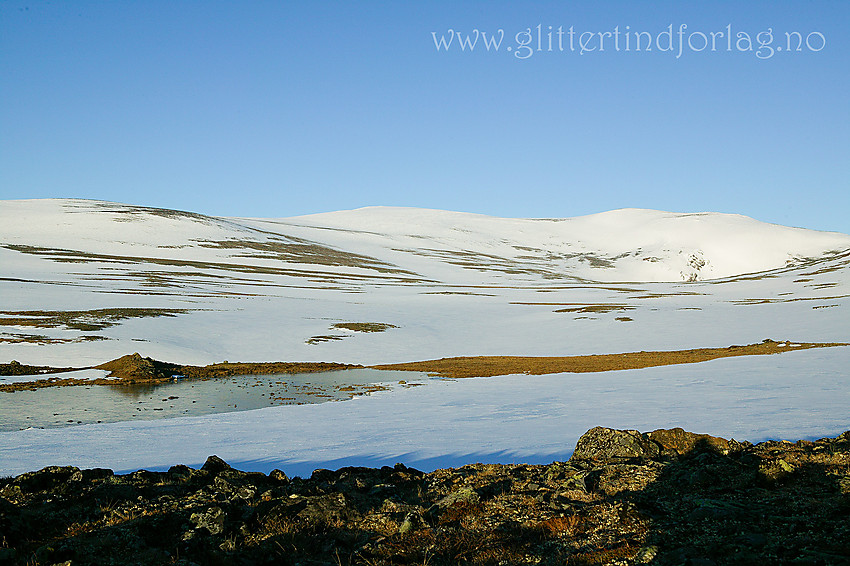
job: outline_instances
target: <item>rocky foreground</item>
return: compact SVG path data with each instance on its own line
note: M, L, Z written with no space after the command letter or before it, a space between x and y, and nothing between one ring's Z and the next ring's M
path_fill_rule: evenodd
M660 564L850 564L850 432L818 441L743 443L672 429L645 433L594 428L581 437L570 462L545 465L473 465L425 473L398 464L394 467L316 470L309 479L291 478L277 470L268 475L236 471L214 455L198 470L176 465L166 472L139 471L119 476L106 469L81 470L73 467L54 467L0 480L0 564L328 564L335 565L428 564Z

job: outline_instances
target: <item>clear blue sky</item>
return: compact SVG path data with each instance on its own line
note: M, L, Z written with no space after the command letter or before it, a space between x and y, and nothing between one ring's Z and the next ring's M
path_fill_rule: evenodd
M764 221L850 233L850 1L748 1L368 2L212 2L204 1L0 2L0 198L83 197L175 208L219 215L280 217L373 205L415 206L524 217L565 217L625 207L741 213ZM449 28L464 34L505 31L500 48L459 51L457 41L438 51L432 33L448 38ZM653 51L634 49L638 31L652 35ZM786 50L786 32L800 32L802 51ZM755 37L771 28L773 55ZM579 34L587 32L590 51L579 55ZM738 31L749 34L753 50L738 42ZM677 58L680 25L685 24L683 53ZM530 27L532 55L521 46ZM716 50L701 49L714 32ZM733 37L730 51L725 35L730 24ZM616 27L620 51L613 43Z

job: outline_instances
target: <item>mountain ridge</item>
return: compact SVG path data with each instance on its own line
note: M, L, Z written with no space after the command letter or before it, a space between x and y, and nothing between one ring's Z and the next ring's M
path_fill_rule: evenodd
M280 219L224 217L99 201L46 199L23 201L3 201L2 208L15 208L27 218L25 226L0 212L8 228L1 230L4 244L15 243L59 248L58 242L97 241L96 235L116 235L108 240L113 247L121 241L136 248L144 244L155 245L161 254L164 246L206 246L205 239L233 247L238 240L295 239L360 255L387 254L398 261L408 262L411 255L428 258L432 266L455 266L470 271L520 274L525 268L546 278L573 278L584 281L619 282L643 281L650 282L712 280L773 270L840 254L850 248L850 236L838 233L787 227L729 213L683 213L627 208L571 218L551 219L498 218L481 214L402 207L370 207ZM137 240L130 239L131 231L105 223L103 213L119 223L133 222ZM52 223L63 226L63 232L51 234L42 225ZM201 233L197 224L220 228ZM27 241L23 230L44 242ZM299 263L296 258L288 258L288 263ZM417 272L402 264L398 267Z

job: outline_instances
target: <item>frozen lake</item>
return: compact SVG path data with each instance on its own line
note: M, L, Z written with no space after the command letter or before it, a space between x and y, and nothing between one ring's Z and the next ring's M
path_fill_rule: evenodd
M351 399L353 395L363 395L403 381L405 386L428 378L417 372L384 371L362 368L325 372L294 374L248 375L204 380L183 380L161 384L131 384L63 386L0 393L0 431L7 432L31 428L45 428L89 424L193 416L243 411L281 405L310 404Z

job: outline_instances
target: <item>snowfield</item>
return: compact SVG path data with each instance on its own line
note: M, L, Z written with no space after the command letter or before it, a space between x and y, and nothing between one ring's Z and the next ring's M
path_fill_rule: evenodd
M193 364L223 361L328 361L375 364L464 355L567 355L726 346L772 339L814 342L850 342L850 236L772 225L741 216L715 213L683 214L631 209L566 219L508 219L442 211L377 207L284 219L217 218L192 213L85 200L0 201L0 362L84 367L134 352L162 360ZM848 347L617 372L440 381L351 401L139 423L121 423L0 433L0 474L17 473L50 464L109 467L120 470L200 463L213 452L242 468L306 473L313 467L402 461L427 468L470 461L543 461L567 457L580 433L596 425L645 429L673 426L746 440L826 436L848 429ZM367 332L350 323L385 323L386 330Z

